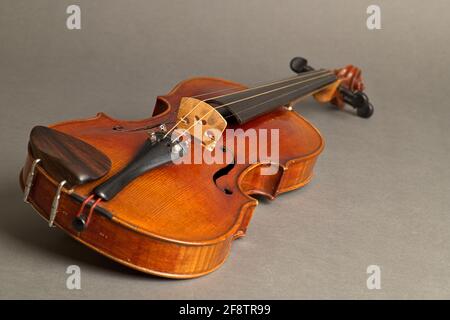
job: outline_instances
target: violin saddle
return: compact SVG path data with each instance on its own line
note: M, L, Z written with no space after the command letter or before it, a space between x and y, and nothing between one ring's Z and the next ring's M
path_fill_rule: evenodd
M32 130L30 134L29 146L31 153L35 159L41 159L41 164L48 174L58 181L65 180L71 186L83 184L100 178L107 174L111 167L111 161L105 154L89 144L77 138L53 129L43 126L35 126Z

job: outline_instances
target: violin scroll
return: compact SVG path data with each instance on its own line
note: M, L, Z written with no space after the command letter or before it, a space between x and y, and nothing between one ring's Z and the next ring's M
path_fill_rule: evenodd
M348 65L344 68L336 69L334 72L336 75L338 79L340 79L343 85L352 91L364 91L365 87L362 80L361 71L362 70L357 67L352 65Z
M350 105L355 108L359 117L368 118L372 116L374 109L373 105L369 101L367 95L363 92L365 88L362 78L360 69L352 65L347 65L346 67L334 70L334 72L339 82L331 96L327 93L327 100L338 107L340 110L344 108L345 103ZM307 59L300 57L296 57L291 60L290 65L291 70L297 73L301 73L315 70L308 65Z

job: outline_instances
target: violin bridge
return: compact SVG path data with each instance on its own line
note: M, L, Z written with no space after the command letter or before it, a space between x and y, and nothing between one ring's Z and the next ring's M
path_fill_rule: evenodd
M178 124L177 128L183 132L185 131L195 138L201 141L202 145L210 151L214 149L217 142L220 138L227 125L226 121L220 113L215 108L203 101L189 97L183 97L181 100L177 117Z

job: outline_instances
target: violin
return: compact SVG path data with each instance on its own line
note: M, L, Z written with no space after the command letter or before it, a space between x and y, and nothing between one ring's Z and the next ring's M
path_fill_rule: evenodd
M291 60L290 66L295 75L284 79L250 87L224 79L204 77L183 80L168 93L157 97L152 117L135 121L117 120L101 112L90 118L66 121L47 126L36 126L31 130L26 161L20 175L20 183L24 193L24 201L30 204L48 223L50 227L58 227L80 242L103 255L131 268L154 275L178 279L198 277L216 270L225 262L234 240L245 235L254 210L258 203L257 195L272 199L282 193L303 187L312 179L314 165L325 144L319 130L292 109L293 104L310 95L320 102L333 104L342 110L346 104L353 107L360 118L370 118L374 109L365 93L360 69L351 65L336 70L312 69L304 58L298 57ZM196 154L200 154L200 161L193 161Z

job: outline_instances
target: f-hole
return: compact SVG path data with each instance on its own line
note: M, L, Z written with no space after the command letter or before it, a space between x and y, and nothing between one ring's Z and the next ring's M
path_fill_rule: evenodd
M230 195L234 192L233 191L226 187L224 188L222 188L218 185L217 180L222 177L225 176L234 168L235 164L235 159L233 154L232 160L233 159L231 163L228 164L224 167L215 172L213 176L213 180L216 186L224 192L225 194ZM225 154L228 151L225 146L224 148L223 146L222 150Z

